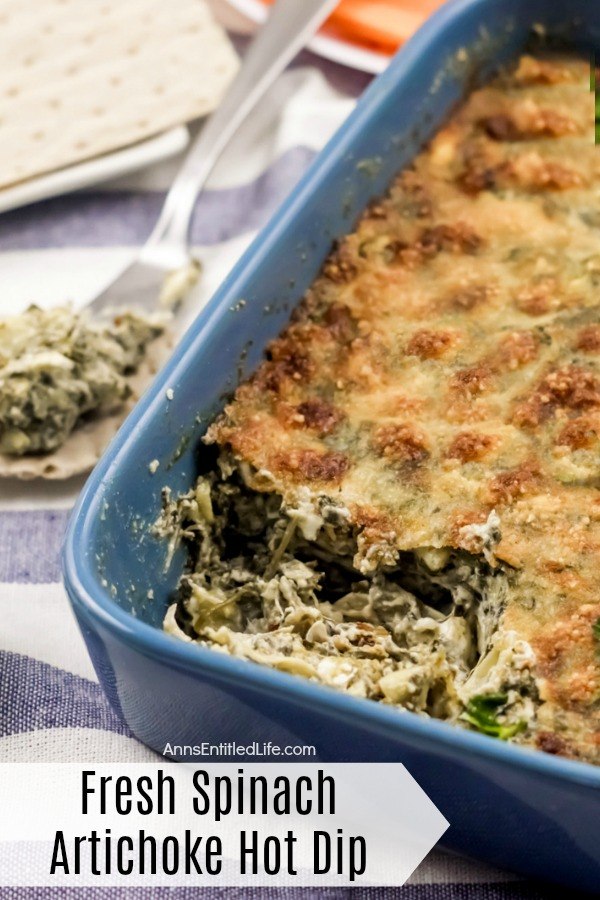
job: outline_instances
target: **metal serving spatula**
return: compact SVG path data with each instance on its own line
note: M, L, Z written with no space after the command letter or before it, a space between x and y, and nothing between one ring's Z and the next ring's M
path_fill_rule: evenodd
M168 292L175 303L194 282L198 269L189 247L189 229L196 199L220 155L241 124L267 90L337 4L338 0L277 0L268 18L249 48L238 73L218 108L203 127L188 153L169 191L155 227L134 261L86 306L90 311L97 314L109 308L128 307L155 309Z

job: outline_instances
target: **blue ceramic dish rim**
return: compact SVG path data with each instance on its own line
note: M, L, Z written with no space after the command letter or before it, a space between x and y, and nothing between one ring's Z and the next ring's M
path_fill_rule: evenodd
M243 679L258 689L273 694L293 696L297 702L315 704L348 719L360 719L361 724L428 742L437 742L461 752L475 753L481 761L518 766L549 778L600 788L600 767L552 756L539 751L513 745L445 723L348 695L291 675L185 643L138 619L121 608L102 587L87 561L85 553L76 553L77 547L90 547L90 529L102 498L102 489L129 450L136 434L143 429L158 409L157 403L164 395L165 388L187 369L203 336L230 307L232 296L240 295L238 285L243 284L249 270L270 252L270 248L318 183L325 179L329 168L345 153L370 114L370 107L378 96L397 89L397 84L427 47L433 35L470 10L483 6L488 0L455 0L437 11L404 47L401 54L366 90L353 112L313 162L303 177L252 243L197 318L181 341L175 353L128 417L83 488L69 521L62 552L63 577L71 602L89 625L90 618L145 656L159 659L175 668L196 674L207 670L229 682Z

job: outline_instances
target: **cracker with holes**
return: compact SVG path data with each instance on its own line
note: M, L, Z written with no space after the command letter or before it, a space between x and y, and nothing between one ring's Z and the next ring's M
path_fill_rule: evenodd
M237 58L223 30L213 20L204 0L45 0L0 0L0 120L2 131L0 146L0 188L118 149L213 111L237 68Z

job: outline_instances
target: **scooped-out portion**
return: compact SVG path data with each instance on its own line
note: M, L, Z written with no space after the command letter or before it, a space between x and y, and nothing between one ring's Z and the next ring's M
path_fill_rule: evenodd
M31 305L24 313L0 321L0 453L11 458L35 454L48 454L61 448L81 421L114 413L131 395L130 377L136 373L151 343L165 331L167 320L164 312L150 317L126 310L108 320L96 320L67 306L43 309Z
M477 528L481 550L478 554L452 548L422 547L372 569L357 559L357 535L346 509L327 496L302 491L295 505L288 505L278 493L267 490L268 478L252 476L224 453L215 471L199 479L193 490L173 501L167 491L157 531L171 541L172 548L182 539L190 549L190 565L179 586L178 597L167 613L164 626L169 633L290 673L302 675L352 694L469 725L487 733L507 738L524 733L533 716L538 696L531 670L533 654L529 645L501 625L511 577L510 568L497 562L492 551L499 538L498 518L492 511L484 527Z

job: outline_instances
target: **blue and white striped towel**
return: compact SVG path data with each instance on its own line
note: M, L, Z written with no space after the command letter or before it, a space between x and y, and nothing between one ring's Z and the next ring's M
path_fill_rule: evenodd
M0 602L2 613L0 640L0 761L134 762L155 759L153 753L137 742L110 708L100 688L73 619L60 580L59 549L69 511L82 484L81 478L62 484L0 483ZM186 306L191 320L321 146L349 112L367 78L305 55L282 77L223 158L199 202L192 235L204 265L203 277ZM16 311L33 301L42 304L84 299L121 267L150 231L175 166L175 161L96 189L46 202L0 216L0 315ZM390 897L414 900L539 898L550 896L548 890L474 863L433 852L403 889L353 891L349 897ZM252 891L205 889L204 898L249 896ZM288 897L297 890L261 890L257 897ZM343 890L318 891L318 897L345 897ZM119 895L141 896L142 889L120 889ZM51 889L35 889L35 896L55 895ZM13 889L0 890L4 897L22 896ZM115 889L98 889L93 893L112 896ZM316 898L316 892L306 889L303 896Z

